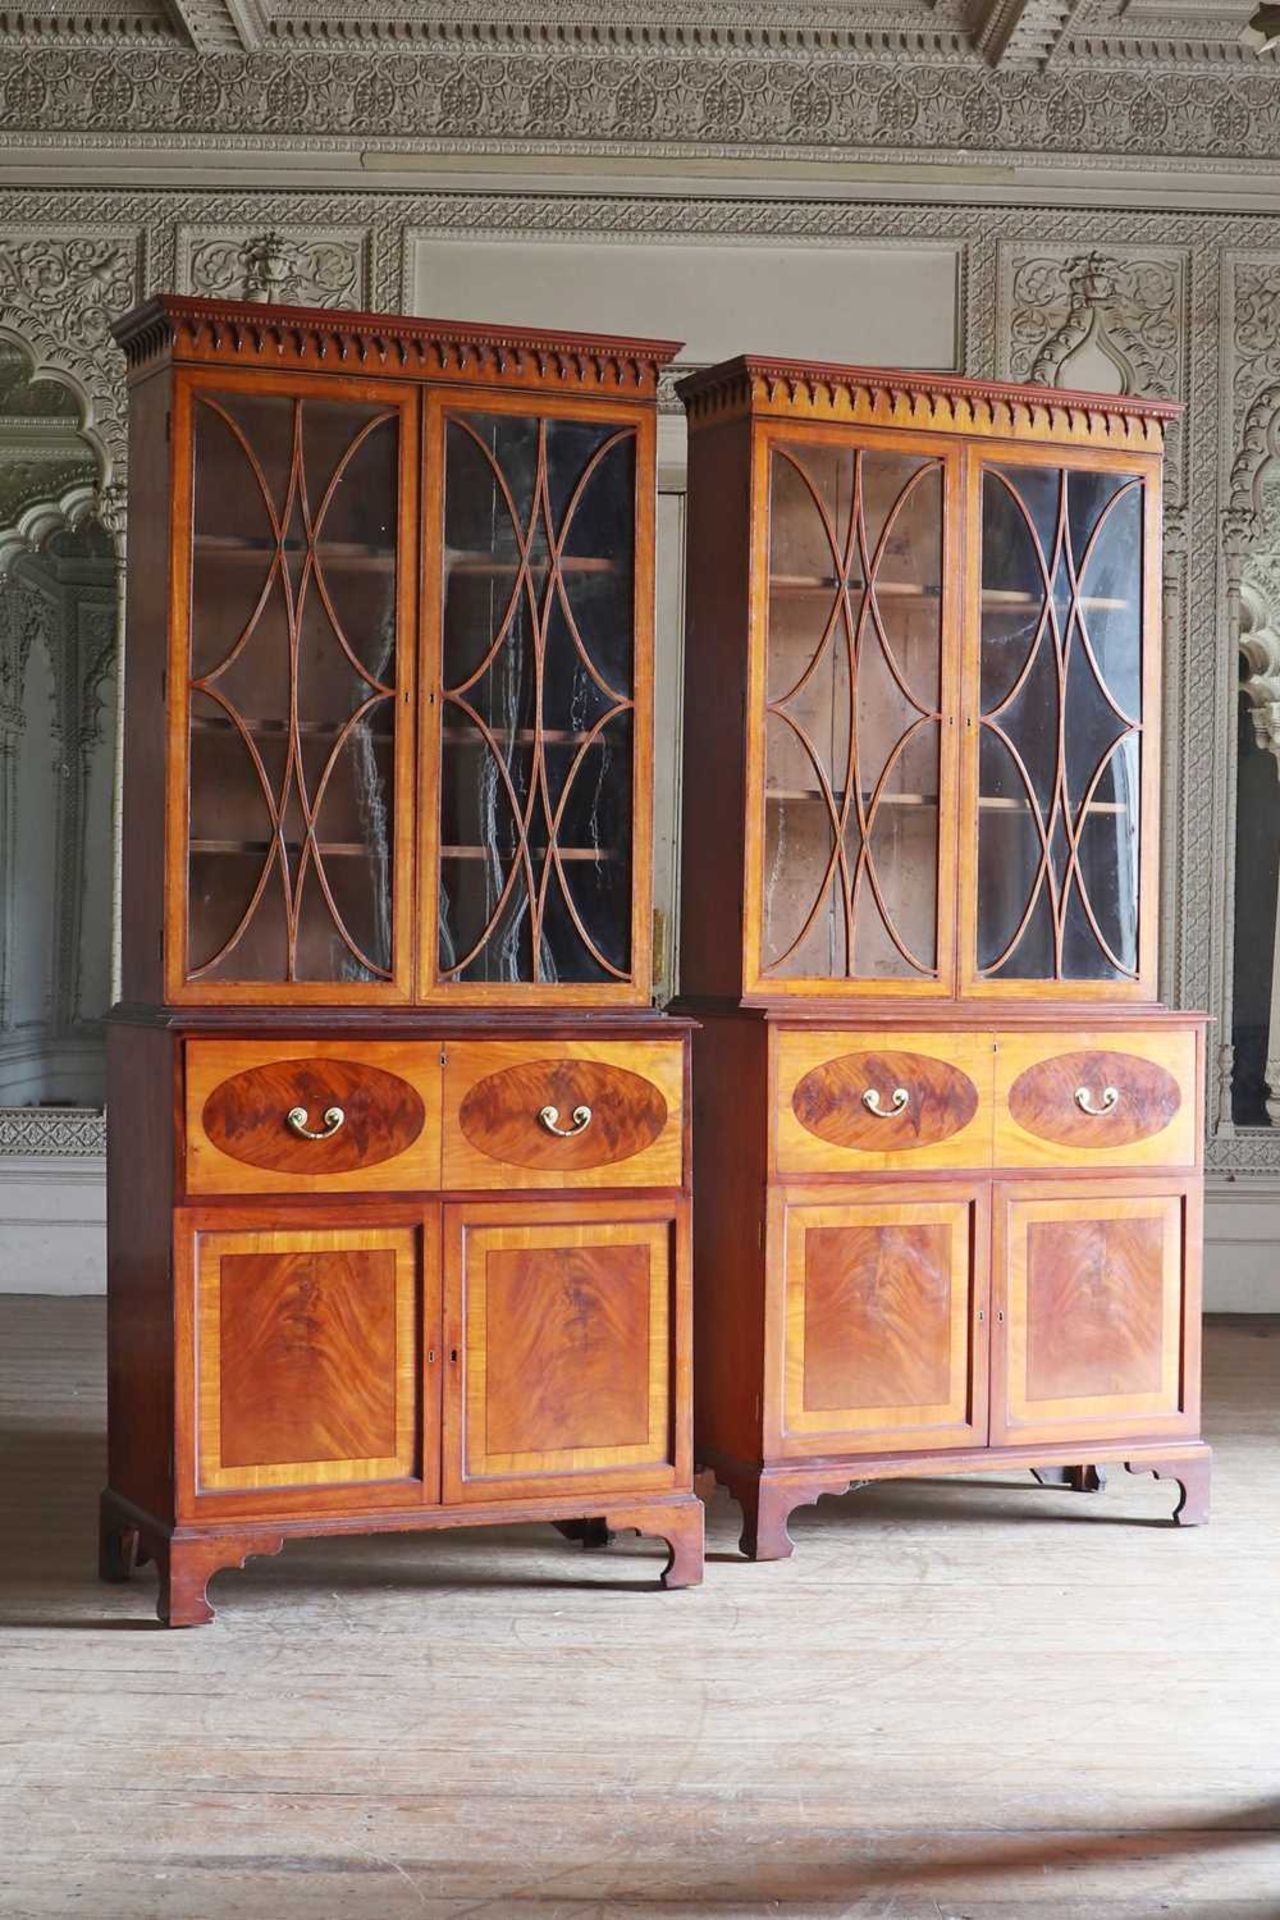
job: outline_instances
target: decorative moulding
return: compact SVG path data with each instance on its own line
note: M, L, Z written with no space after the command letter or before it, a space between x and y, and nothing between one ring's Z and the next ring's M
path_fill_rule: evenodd
M679 343L423 320L249 303L231 308L219 302L163 294L130 313L113 328L131 372L144 368L158 355L168 351L176 359L206 363L241 363L254 355L277 366L305 368L354 363L384 376L445 377L451 380L485 380L498 371L533 386L554 387L571 380L621 392L653 393L661 370L679 349Z
M1160 450L1165 423L1180 417L1180 402L1074 394L1068 399L1043 386L990 382L975 385L959 378L867 368L807 364L744 356L680 379L676 388L693 418L746 411L768 412L775 404L793 416L798 406L814 419L837 419L1005 436L1036 424L1085 443L1144 450Z
M104 1156L106 1148L105 1115L99 1108L0 1108L0 1159L12 1156L55 1156L80 1158Z

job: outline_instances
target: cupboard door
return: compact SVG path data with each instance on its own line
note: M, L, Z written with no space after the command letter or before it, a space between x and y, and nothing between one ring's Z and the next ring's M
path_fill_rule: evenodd
M985 1194L941 1185L874 1189L856 1202L831 1203L787 1198L782 1213L785 1314L783 1453L799 1455L908 1451L982 1445L986 1438L986 1291L987 1205Z
M612 1483L645 1490L673 1485L677 1464L687 1469L687 1435L680 1409L685 1398L687 1293L683 1220L668 1209L629 1207L626 1203L532 1204L446 1207L445 1242L446 1343L449 1348L444 1482L447 1501L486 1501L562 1494Z
M356 1488L360 1505L367 1505L369 1482L401 1482L396 1499L422 1499L420 1328L423 1314L418 1231L411 1227L371 1228L352 1226L310 1230L198 1230L194 1237L194 1343L197 1494L249 1492L279 1497L288 1490Z
M748 858L748 990L813 994L839 980L842 991L941 994L953 979L954 795L957 606L953 589L957 464L937 443L902 435L860 443L843 430L766 436L761 449L759 523L767 528L767 569L757 619L756 707L749 750L753 836Z
M189 567L189 592L174 599L170 897L178 906L168 967L172 997L182 1000L358 1001L409 997L412 725L416 430L412 396L401 386L236 374L229 372L180 378L175 391L174 439L179 451L178 566Z
M1159 766L1159 477L1155 465L1089 458L1053 465L1009 451L975 463L971 524L981 524L971 679L964 817L976 835L976 860L965 883L965 989L1092 997L1154 997L1156 840Z
M1125 1180L1087 1188L1015 1187L1004 1194L996 1232L996 1320L992 1372L992 1442L1069 1441L1192 1432L1198 1415L1199 1195L1193 1184L1177 1182L1147 1188Z
M644 1001L648 996L650 835L653 422L646 410L563 403L553 414L492 397L472 408L432 397L428 412L429 498L443 497L442 525L427 532L426 583L430 659L426 691L423 811L428 839L423 868L424 996L462 1001Z

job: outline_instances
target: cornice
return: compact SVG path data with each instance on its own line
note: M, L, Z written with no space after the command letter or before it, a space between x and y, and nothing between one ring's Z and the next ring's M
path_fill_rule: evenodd
M748 413L1002 436L1034 429L1047 438L1146 452L1162 449L1164 424L1181 416L1180 403L1071 392L1048 387L892 370L741 356L682 378L675 387L693 423Z
M1280 158L1280 94L1274 69L1162 76L1139 67L1005 75L989 70L975 54L907 62L811 48L622 45L600 40L570 45L541 41L497 44L469 41L361 56L314 50L284 62L278 52L197 54L169 49L120 51L0 49L0 101L11 151L25 145L129 149L179 144L188 151L270 147L309 154L396 151L647 154L680 157L919 159L968 167L996 155L1060 169L1074 160L1199 164L1209 169Z
M679 352L680 342L488 326L252 302L226 302L164 294L125 314L112 328L131 375L147 371L160 355L192 363L265 362L281 367L357 367L383 375L470 381L499 377L524 386L591 388L647 397L656 395L659 372Z

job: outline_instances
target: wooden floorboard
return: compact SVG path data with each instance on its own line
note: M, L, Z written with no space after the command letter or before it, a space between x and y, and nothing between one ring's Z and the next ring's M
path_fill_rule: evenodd
M545 1527L300 1544L214 1581L215 1625L171 1634L154 1624L151 1572L122 1589L95 1580L95 1502L104 1472L102 1302L8 1296L0 1310L0 1914L137 1920L461 1920L461 1916L850 1915L912 1920L1155 1920L1155 1916L1280 1917L1280 1322L1215 1323L1207 1336L1207 1423L1217 1454L1212 1526L1183 1532L1167 1524L1176 1488L1119 1474L1099 1497L1048 1491L1015 1473L987 1483L888 1483L796 1515L794 1561L753 1567L736 1558L737 1510L719 1495L710 1514L708 1583L666 1595L652 1587L663 1553L635 1540L587 1555Z

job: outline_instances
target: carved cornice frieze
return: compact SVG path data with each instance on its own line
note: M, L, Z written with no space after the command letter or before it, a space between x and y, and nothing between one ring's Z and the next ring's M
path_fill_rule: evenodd
M162 352L185 361L231 364L265 360L278 367L357 366L383 374L484 381L499 373L534 387L553 387L566 383L646 396L656 391L659 371L678 352L679 343L358 314L246 303L241 305L164 295L133 311L114 330L132 373L144 368Z
M683 378L676 387L693 420L742 412L784 411L787 415L999 436L1035 429L1088 444L1156 452L1163 444L1164 426L1182 413L1178 402L1058 394L1051 388L996 382L977 384L967 380L877 369L795 363L746 356Z
M1190 75L1174 83L1140 65L1018 74L1016 85L973 55L892 60L834 47L708 47L694 34L677 45L619 44L596 36L571 46L545 41L479 43L467 36L409 51L395 46L354 60L346 51L310 50L286 61L271 52L220 53L0 50L0 100L9 142L158 146L176 138L188 149L232 147L259 140L296 150L601 151L686 155L911 156L972 167L976 156L1000 153L1057 166L1070 154L1131 162L1160 158L1205 166L1280 158L1280 95L1273 72Z

